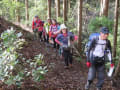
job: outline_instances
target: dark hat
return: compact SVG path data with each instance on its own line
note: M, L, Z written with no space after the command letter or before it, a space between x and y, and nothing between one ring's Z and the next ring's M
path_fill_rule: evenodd
M109 33L109 29L106 27L102 27L101 30L102 33L107 34Z
M38 18L37 14L36 16L35 14L35 18Z

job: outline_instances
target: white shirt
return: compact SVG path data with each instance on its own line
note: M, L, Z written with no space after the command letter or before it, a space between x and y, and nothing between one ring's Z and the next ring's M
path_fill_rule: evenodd
M95 56L102 57L104 56L104 53L106 45L106 40L101 40L99 36L99 39L97 43L93 52L94 57Z

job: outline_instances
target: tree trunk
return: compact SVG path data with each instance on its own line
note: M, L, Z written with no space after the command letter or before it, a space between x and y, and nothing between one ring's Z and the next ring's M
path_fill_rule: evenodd
M78 29L79 33L78 40L78 48L81 54L82 48L82 43L80 42L82 42L81 38L82 34L82 6L83 0L78 0Z
M28 0L25 0L26 12L26 20L28 26L29 17L28 4Z
M109 0L101 0L101 7L100 12L100 16L106 16L107 18L108 14L109 2Z
M67 21L67 7L66 9L67 1L65 0L63 0L63 14L64 22Z
M19 22L20 22L20 8L18 6L16 9L16 21ZM19 0L16 0L16 2L19 2Z
M70 10L71 6L71 0L68 0L68 7Z
M51 0L48 0L48 18L51 18Z
M59 16L60 18L60 0L56 0L56 14L57 20Z
M117 77L120 72L120 61L119 59L117 67L115 71L114 77Z
M115 13L114 22L114 35L113 48L113 57L116 57L116 52L117 42L117 38L118 26L118 17L119 13L118 12L119 4L119 0L116 0L115 7L115 11L114 15Z

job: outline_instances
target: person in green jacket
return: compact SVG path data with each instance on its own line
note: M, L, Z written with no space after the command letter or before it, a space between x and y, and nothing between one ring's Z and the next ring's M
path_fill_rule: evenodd
M46 42L49 43L49 29L52 22L51 23L51 19L47 19L47 21L44 25L45 30L46 32L45 36L46 38Z

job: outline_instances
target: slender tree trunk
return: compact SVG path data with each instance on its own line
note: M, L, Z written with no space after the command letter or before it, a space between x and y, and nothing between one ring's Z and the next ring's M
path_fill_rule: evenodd
M67 11L66 7L67 3L66 5L67 1L65 0L63 0L63 14L64 22L67 21Z
M48 0L48 18L51 18L51 0Z
M29 15L28 6L28 0L25 0L26 12L26 19L27 23L28 23L29 19ZM28 25L28 24L27 24L27 25Z
M16 9L16 21L19 22L20 22L20 8L18 6ZM16 0L16 2L19 2L19 0Z
M107 18L108 14L109 2L109 0L101 0L101 7L100 12L100 16L106 16Z
M71 0L68 0L68 7L70 10L71 6Z
M56 16L57 18L60 17L60 0L56 0Z
M80 42L82 42L81 38L82 34L82 6L83 0L78 0L78 29L79 33L78 40L78 48L81 53L82 49L82 43Z
M117 67L115 71L114 77L117 77L120 72L120 61L119 59Z
M118 12L119 4L119 0L116 0L115 5L115 11L114 15L115 13L114 22L114 35L113 48L113 57L116 57L116 53L117 43L117 38L118 26L118 17L119 13Z

